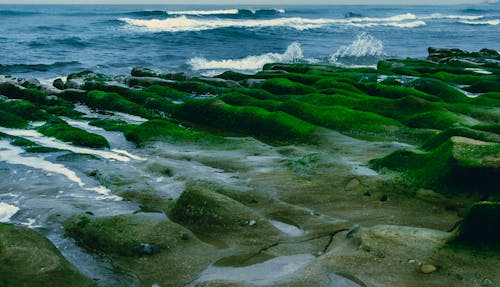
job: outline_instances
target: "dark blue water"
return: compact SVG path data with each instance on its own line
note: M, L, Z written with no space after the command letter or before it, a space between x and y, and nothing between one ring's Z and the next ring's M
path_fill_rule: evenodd
M232 69L252 71L271 61L291 62L295 61L331 63L349 65L370 65L385 57L424 57L428 46L477 50L485 47L500 50L500 5L496 4L470 6L362 6L256 7L140 5L129 6L95 5L80 6L14 5L0 5L0 73L48 78L86 69L112 74L128 74L133 66L143 66L168 71L186 71L194 73L214 73L221 70Z

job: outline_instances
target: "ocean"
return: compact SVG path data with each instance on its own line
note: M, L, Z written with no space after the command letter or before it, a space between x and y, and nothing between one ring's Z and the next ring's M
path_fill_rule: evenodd
M395 57L425 57L429 46L444 48L458 48L472 51L484 48L500 50L500 4L483 4L479 5L443 6L233 6L127 5L0 5L0 73L23 77L34 77L48 79L87 69L112 75L128 75L132 67L141 66L168 72L181 72L211 75L229 69L253 73L269 62L316 62L350 66L361 65L375 65L379 59Z

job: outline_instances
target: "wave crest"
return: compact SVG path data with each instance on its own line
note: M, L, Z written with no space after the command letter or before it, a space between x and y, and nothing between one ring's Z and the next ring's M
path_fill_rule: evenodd
M344 25L360 27L368 27L383 26L401 28L411 28L426 25L424 21L416 20L416 15L409 13L382 18L372 18L366 17L360 18L338 19L321 18L315 19L296 17L286 17L270 19L197 19L189 18L185 15L173 18L163 19L147 19L149 20L126 18L120 18L119 20L126 23L130 26L153 32L169 32L198 31L232 27L245 28L286 27L298 30L303 30L320 28L329 25Z
M435 13L428 16L419 17L421 18L419 19L450 19L469 20L475 20L480 19L485 17L481 15L446 15L439 13Z
M220 15L236 15L240 14L244 15L249 14L253 15L262 14L268 15L271 14L273 15L278 14L284 14L286 13L285 9L279 9L275 8L273 9L230 9L208 10L196 10L174 11L167 11L166 13L169 15L184 15L197 16Z
M493 19L495 20L479 21L459 21L459 23L470 25L490 25L495 26L500 25L500 19Z
M330 56L329 61L334 64L347 65L372 65L377 63L381 59L385 56L383 49L384 47L382 41L364 32L365 33L358 34L355 39L350 45L342 46L334 53Z
M225 70L254 71L260 70L265 64L275 62L292 63L304 60L304 58L300 44L296 42L290 44L283 54L275 53L270 53L254 56L250 56L240 59L209 60L203 57L196 57L191 59L187 62L192 70Z

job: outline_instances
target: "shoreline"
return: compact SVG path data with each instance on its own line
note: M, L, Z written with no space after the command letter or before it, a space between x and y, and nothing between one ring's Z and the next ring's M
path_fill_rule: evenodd
M497 226L500 213L500 85L500 53L486 49L477 52L429 48L429 56L425 59L384 59L375 68L349 68L330 65L270 63L254 75L228 71L213 77L191 76L181 73L165 73L145 68L133 68L129 76L118 77L85 71L54 80L50 87L30 80L0 77L0 178L5 186L0 195L0 218L14 225L0 223L0 259L21 262L0 268L0 280L9 286L42 280L58 285L73 277L75 286L266 286L329 286L341 282L349 286L492 286L499 283L499 232L490 226ZM46 260L28 263L42 249ZM14 248L25 248L22 254L13 253Z

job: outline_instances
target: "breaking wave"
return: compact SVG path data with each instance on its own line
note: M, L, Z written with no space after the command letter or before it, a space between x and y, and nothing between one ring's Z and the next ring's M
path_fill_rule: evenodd
M450 19L469 20L475 20L480 19L485 17L481 15L446 15L439 13L435 13L428 16L418 17L421 19Z
M285 52L281 54L277 53L270 53L254 56L249 56L239 59L209 60L203 57L196 57L191 59L187 62L192 70L225 70L254 71L260 70L265 64L274 62L291 63L304 60L304 58L300 44L297 41L289 45Z
M414 14L408 13L389 17L379 18L368 17L341 19L321 18L316 19L297 17L284 17L272 19L197 19L189 18L185 15L173 18L163 19L151 19L147 20L143 19L122 18L118 19L130 26L153 32L169 32L198 31L232 27L245 28L285 27L289 27L298 30L303 30L320 28L329 25L344 25L360 27L368 27L383 26L401 28L412 28L427 25L424 21L418 20Z
M470 25L490 25L495 26L500 25L500 19L494 19L494 20L476 21L459 21L459 23Z
M360 33L356 38L350 45L342 46L334 53L330 56L329 61L334 64L341 65L371 65L375 64L385 56L385 54L383 50L384 48L382 41L366 33Z
M176 11L165 11L169 15L187 15L196 16L219 15L223 15L254 14L252 15L261 14L267 14L265 15L274 14L284 14L287 12L283 9L256 9L258 10L250 9L222 9L220 10L198 10Z

